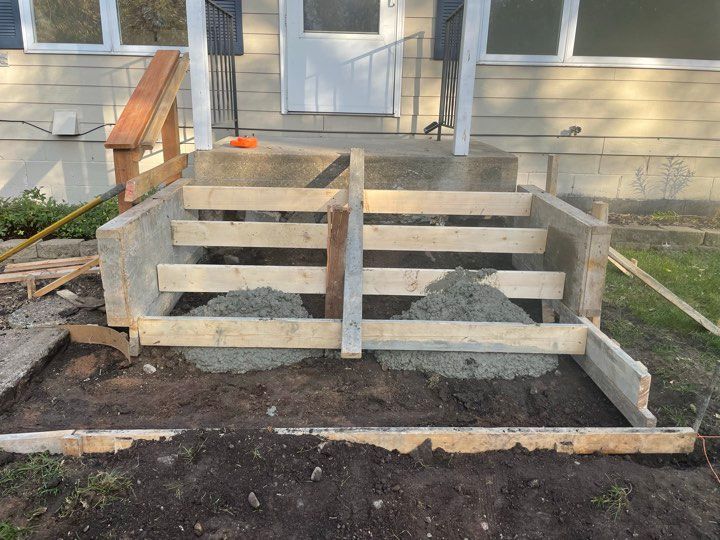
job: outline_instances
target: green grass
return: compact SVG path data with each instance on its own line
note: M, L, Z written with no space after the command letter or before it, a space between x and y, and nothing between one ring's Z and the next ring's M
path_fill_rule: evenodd
M682 251L638 250L622 249L622 254L629 258L636 258L640 267L711 320L717 322L720 318L720 256L717 252L696 250ZM714 356L720 357L720 337L711 335L680 310L645 285L638 278L632 278L621 273L610 264L608 267L605 297L606 302L636 317L648 325L661 330L668 330L691 336L698 341ZM617 341L623 342L622 333L633 333L626 320L623 328L614 328L621 331Z
M8 521L0 521L0 540L18 540L24 538L30 534L31 530L29 527L19 527L14 525Z
M8 495L18 493L27 488L32 488L35 495L41 496L59 493L59 481L63 479L64 463L62 459L54 457L47 453L31 454L28 458L10 464L0 470L0 495Z
M632 491L632 486L628 485L627 486L617 483L610 486L606 491L590 500L595 505L603 509L616 521L622 513L629 511L629 496Z
M101 508L109 504L114 501L119 500L131 489L132 485L130 478L123 473L115 471L107 472L103 471L88 476L85 485L78 484L72 492L66 499L64 508L61 514L62 517L67 517L73 514L79 508L87 509L90 508Z

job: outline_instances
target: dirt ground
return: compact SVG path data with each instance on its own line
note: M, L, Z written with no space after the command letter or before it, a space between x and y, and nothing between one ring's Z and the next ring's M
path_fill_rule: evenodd
M49 363L14 405L0 413L0 433L72 428L219 428L223 431L192 431L168 443L144 443L118 455L65 458L52 479L8 488L2 479L27 462L27 458L0 454L0 534L4 523L20 529L20 537L139 538L507 538L575 537L582 538L720 538L720 484L714 479L699 446L690 456L570 456L547 452L528 453L521 450L473 455L453 455L421 449L410 457L363 445L327 444L310 437L282 437L267 430L274 426L625 426L625 420L570 357L561 357L558 371L534 379L480 381L447 379L414 372L383 371L370 353L358 362L314 357L294 366L239 375L200 372L170 348L145 348L139 360L129 365L121 354L107 347L72 344ZM672 408L688 399L662 374L662 359L650 345L654 337L648 329L647 341L628 351L654 374L649 407L664 426L678 424ZM509 268L508 256L443 255L442 262L425 253L379 255L366 252L365 266ZM363 310L368 318L387 318L407 308L413 298L366 297ZM278 264L288 258L280 249L214 252L210 262L221 262L225 253L239 256L241 263ZM26 301L22 285L0 285L0 328L11 311ZM101 296L99 278L90 275L72 283L69 288L80 295ZM207 301L213 295L186 294L175 309L179 314ZM322 316L323 297L305 294L302 301L313 316ZM292 264L322 264L322 254L305 251L292 258ZM719 442L708 441L708 459L717 463ZM519 302L537 321L539 302ZM603 324L625 316L607 307ZM321 482L309 481L316 465L324 470ZM256 510L247 503L252 490L262 503ZM98 473L114 475L96 489ZM143 365L152 364L158 371L146 374Z
M706 471L687 458L575 456L518 450L471 455L452 455L422 447L412 456L363 445L327 443L312 437L284 436L259 431L189 432L170 442L142 443L128 451L113 455L66 459L46 484L30 481L0 502L0 515L36 538L389 538L665 538L717 538L720 533L720 498L717 487L708 482ZM310 480L316 466L322 470L320 481ZM253 509L248 500L252 491L260 505ZM25 460L6 464L0 474L21 464ZM620 498L608 498L610 493L625 493ZM606 501L621 501L610 507Z

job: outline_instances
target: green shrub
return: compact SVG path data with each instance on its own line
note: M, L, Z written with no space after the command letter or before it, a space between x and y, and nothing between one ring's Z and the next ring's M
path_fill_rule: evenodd
M42 230L81 206L60 202L41 193L38 188L25 191L20 197L10 198L0 198L0 238L4 239L13 238L26 238ZM117 215L117 202L113 199L103 203L64 226L54 233L51 237L61 238L88 239L94 238L96 229Z

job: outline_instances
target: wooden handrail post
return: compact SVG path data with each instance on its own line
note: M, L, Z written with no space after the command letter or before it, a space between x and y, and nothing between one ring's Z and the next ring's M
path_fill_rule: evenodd
M133 150L124 150L114 149L113 154L115 173L115 178L116 184L125 184L132 179L139 175L139 157L137 152ZM118 207L120 214L132 208L133 204L125 201L125 198L122 193L118 197Z
M177 101L176 97L166 118L161 130L161 136L163 148L163 153L164 161L166 162L180 155L180 140L178 114ZM166 182L169 183L180 178L180 173L168 178Z

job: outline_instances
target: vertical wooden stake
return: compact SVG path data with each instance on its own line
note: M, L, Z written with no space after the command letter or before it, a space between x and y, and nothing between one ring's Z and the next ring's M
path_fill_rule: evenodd
M557 196L557 187L559 168L559 156L552 154L548 155L546 183L545 191L553 196Z
M26 279L27 293L28 300L32 299L36 291L36 283L34 278L30 277Z
M163 148L163 153L164 161L166 162L180 155L180 141L178 115L177 98L173 102L161 130L161 136ZM181 173L169 177L165 180L165 184L173 182L181 177Z
M115 149L113 152L116 184L125 184L130 180L139 175L139 161L136 157L136 152L132 150L121 150ZM124 196L118 196L118 202L119 212L122 213L132 208L133 204L125 201Z
M346 245L341 350L341 358L362 358L362 314L363 280L363 225L364 219L363 208L364 186L364 149L351 148L348 194L349 218Z
M608 224L609 218L609 207L608 203L600 201L593 201L591 213L595 218ZM599 328L601 323L601 316L599 315L590 318L593 324Z
M325 307L325 318L332 319L342 319L345 267L345 252L349 214L349 206L331 206L327 213L328 230L327 253L326 280Z

